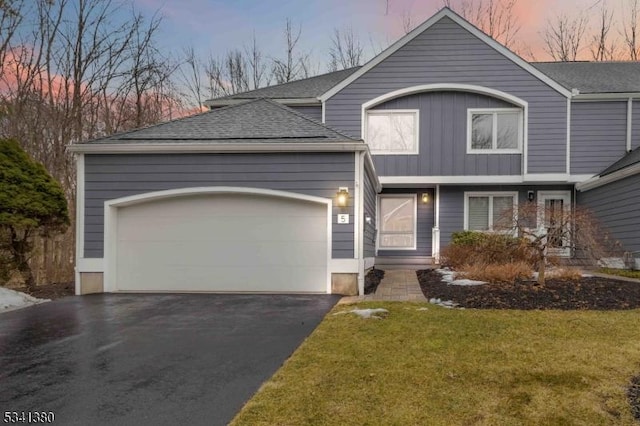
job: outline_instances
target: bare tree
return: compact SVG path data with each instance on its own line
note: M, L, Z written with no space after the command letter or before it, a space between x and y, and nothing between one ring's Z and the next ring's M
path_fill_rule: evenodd
M588 23L588 18L586 14L580 14L574 17L570 17L566 14L562 14L555 17L555 19L547 22L546 28L543 34L544 48L547 53L556 61L575 61L580 53Z
M610 11L607 7L607 3L603 1L602 4L599 16L597 33L592 36L592 46L590 48L593 60L598 61L613 60L615 55L616 48L614 42L610 40L610 32L613 20L613 11Z
M272 71L274 78L278 84L292 81L300 77L304 70L305 61L308 63L309 56L299 55L297 51L298 44L301 34L301 26L295 31L291 20L287 18L285 26L285 39L286 41L284 58L273 58Z
M405 35L409 33L415 28L415 24L412 19L412 16L411 11L405 11L407 10L403 11L402 19L402 23L403 31Z
M5 58L12 39L23 20L23 10L24 0L0 0L0 73L2 73Z
M624 43L630 60L637 61L640 57L640 32L639 23L640 13L639 15L640 7L640 0L629 0L630 10L626 21L624 21L623 27Z
M601 228L598 222L589 210L574 206L567 206L560 203L543 203L526 202L519 205L515 208L505 210L494 227L498 231L509 232L523 239L531 251L531 255L537 266L539 286L545 284L546 266L550 261L561 256L576 255L583 259L594 262L616 251L615 243L608 238L608 234Z
M336 71L340 69L345 69L354 67L362 64L364 50L359 40L351 27L344 30L334 29L334 33L331 39L330 55L328 67L330 71Z
M459 13L466 19L488 35L501 43L508 48L513 48L516 41L516 37L521 27L518 20L515 10L518 0L443 0L443 4Z
M247 58L247 64L250 71L250 89L256 89L264 86L270 84L271 79L271 75L268 74L267 64L265 61L264 55L260 49L257 43L255 32L254 33L250 45L244 47L244 51Z

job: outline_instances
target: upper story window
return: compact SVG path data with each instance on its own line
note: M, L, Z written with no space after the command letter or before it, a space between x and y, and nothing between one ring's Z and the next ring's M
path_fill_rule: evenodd
M517 108L501 108L497 109L469 109L467 123L467 153L472 154L488 154L486 153L506 154L521 153L522 149L523 129L523 119L522 110Z
M365 139L370 148L372 154L382 155L414 154L418 154L418 110L373 110L366 113L366 132Z

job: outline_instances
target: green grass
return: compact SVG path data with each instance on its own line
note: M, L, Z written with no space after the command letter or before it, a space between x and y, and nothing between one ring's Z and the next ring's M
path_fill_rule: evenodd
M506 311L450 310L430 305L370 302L357 305L361 307L383 307L389 309L390 315L384 320L362 319L351 314L329 315L285 364L246 405L234 420L235 425L413 424L572 425L634 424L625 394L630 378L640 372L640 311ZM352 306L337 306L334 312L352 309Z
M623 277L640 279L640 271L621 269L606 268L602 268L597 271L604 274L605 274L621 276Z

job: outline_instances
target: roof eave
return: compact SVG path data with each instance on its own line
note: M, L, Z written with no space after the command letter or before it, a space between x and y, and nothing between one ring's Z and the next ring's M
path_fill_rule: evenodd
M340 141L331 142L295 143L169 143L135 143L75 144L67 146L69 152L81 154L131 154L154 153L204 153L261 152L322 152L365 151L367 148L363 141L348 140Z
M588 191L605 185L609 183L612 183L627 177L635 175L640 173L640 163L635 163L624 168L603 176L597 176L581 183L576 184L576 189L579 191Z
M310 97L304 98L268 98L280 104L298 106L317 106L321 105L321 101L318 98ZM249 100L261 98L262 97L256 97L254 98L244 98L220 99L216 99L204 101L203 105L207 107L219 107L240 104L248 101Z

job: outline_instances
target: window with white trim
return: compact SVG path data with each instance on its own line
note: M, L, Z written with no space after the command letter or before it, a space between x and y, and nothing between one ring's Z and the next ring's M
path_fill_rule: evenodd
M417 198L416 194L405 195L395 194L379 195L379 227L378 248L386 250L412 250L416 248L417 208Z
M492 231L495 229L510 227L512 219L511 214L517 207L517 192L465 192L464 230L487 231Z
M468 109L467 132L467 153L480 153L484 154L489 153L521 153L523 133L523 117L522 110L517 108L501 108L497 109Z
M418 110L373 110L366 113L366 134L365 139L370 148L372 154L418 154Z

